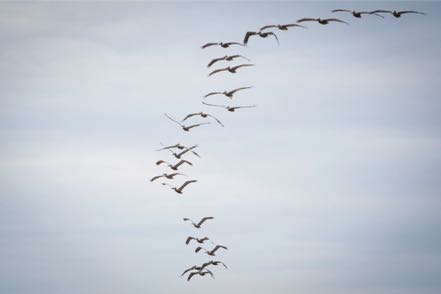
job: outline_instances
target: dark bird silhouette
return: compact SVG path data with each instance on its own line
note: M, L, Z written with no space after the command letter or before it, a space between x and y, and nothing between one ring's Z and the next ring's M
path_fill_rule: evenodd
M207 237L200 238L196 238L194 237L190 236L186 239L185 244L188 245L192 239L193 240L194 240L200 244L204 243L206 241L211 240Z
M274 37L279 45L279 41L277 35L273 32L267 32L257 31L259 32L248 31L245 35L243 43L246 45L247 45L248 41L251 36L258 36L262 38L266 38L269 36L274 36Z
M225 60L226 61L232 61L236 58L238 58L240 57L245 59L249 61L251 60L241 55L225 55L225 56L217 58L212 59L208 64L207 67L210 67L215 63L219 61Z
M192 128L200 126L206 124L210 124L210 122L205 122L201 123L188 126L185 125L175 120L166 114L163 114L172 121L176 123L181 126L181 128L185 131L190 131Z
M191 281L189 280L195 275L205 276L207 274L211 275L211 276L214 280L214 276L212 272L208 270L204 270L206 271L202 271L192 272L190 273L187 279L187 281Z
M219 261L215 261L211 260L211 261L205 263L201 265L201 268L202 270L206 267L210 265L219 266L217 265L222 264L227 270L228 268L223 262Z
M194 270L199 271L203 270L202 266L197 266L195 265L185 270L181 275L181 277L185 275L188 272Z
M168 168L169 167L173 170L178 170L179 166L180 166L185 163L192 166L193 164L190 162L186 160L180 160L178 163L174 164L174 165L167 162L163 160L160 160L156 162L156 165L161 165L163 163L168 164Z
M220 94L220 95L224 95L229 98L232 99L235 92L246 89L249 89L253 87L249 86L246 86L248 87L241 87L233 90L220 92L211 92L205 95L204 98L208 97L208 96Z
M201 112L197 112L199 113L192 113L187 115L182 121L184 121L189 118L195 116L201 116L203 118L211 117L212 118L218 122L223 128L224 126L220 121L220 120L213 116L207 113Z
M216 73L224 71L227 71L231 73L236 73L237 70L242 67L254 66L254 64L243 64L232 67L228 67L220 69L217 69L211 72L208 76L210 76Z
M191 181L187 181L179 187L174 187L171 185L167 183L162 183L162 185L166 185L172 188L172 190L173 190L179 194L182 194L183 193L183 189L188 185L191 183L194 183L198 181L196 180L189 180Z
M188 152L192 152L195 155L199 157L201 156L192 150L198 146L199 145L195 145L189 148L186 148L185 150L178 153L171 151L173 150L167 149L168 150L169 150L175 158L179 159L183 158L181 157Z
M199 229L204 222L208 220L214 219L214 217L204 217L197 223L193 222L191 219L187 218L183 218L184 221L190 221L194 227Z
M233 45L245 46L241 43L235 42L215 42L211 43L207 43L200 48L204 49L211 46L219 46L223 48L227 48Z
M164 146L164 144L160 143L163 148L157 150L157 151L168 150L177 158L180 159L180 157L188 151L190 151L195 155L199 157L201 156L193 150L191 149L195 149L193 148L198 146L196 145L194 146L189 148L180 144L179 143L174 145L168 146ZM177 154L170 149L174 149L175 148L179 150L183 150L186 149L182 154L182 152Z
M278 24L276 25L267 25L260 28L260 31L262 31L266 29L273 28L279 28L277 29L287 31L289 27L299 27L307 29L303 26L298 24L286 24L282 25Z
M176 173L168 174L164 173L164 174L156 176L149 180L152 182L157 179L162 178L160 177L164 177L168 179L173 179L175 176L180 175L187 176L181 173Z
M201 102L205 105L210 106L220 107L224 108L229 111L231 112L235 112L236 109L245 108L252 108L256 107L256 105L244 106L233 106L235 107L229 106L219 105L215 104L211 104L203 102Z
M206 254L210 255L211 256L215 256L215 252L219 249L221 248L227 250L229 249L225 246L221 245L217 245L211 250L207 250L206 248L202 247L197 247L195 250L196 254L197 253L201 250L204 250Z
M344 23L348 25L348 23L339 19L335 18L324 19L318 18L303 18L296 21L299 23L309 21L315 21L323 25L326 25L331 22L337 22Z
M371 14L384 13L388 13L392 14L395 18L399 18L402 16L400 15L407 14L411 13L424 15L426 14L421 12L415 11L399 11L393 10L395 11L381 10L374 10L376 11L372 11Z
M358 11L343 9L336 9L331 11L334 13L337 12L346 12L351 13L354 17L359 18L361 18L363 14L372 14L382 18L385 18L381 15L376 13L364 11Z

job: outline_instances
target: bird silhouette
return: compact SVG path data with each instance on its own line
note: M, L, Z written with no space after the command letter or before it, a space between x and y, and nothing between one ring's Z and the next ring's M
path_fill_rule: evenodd
M200 155L193 150L197 145L194 146L189 148L183 145L179 144L180 143L173 145L169 146L165 146L161 141L160 145L164 147L156 151L169 150L176 158L180 159L180 157L188 151L189 151L198 157L200 157ZM182 154L182 152L177 154L170 149L174 149L175 148L179 150L183 150L185 149Z
M175 120L165 113L164 115L172 121L176 123L181 126L181 127L183 130L188 132L189 131L193 128L196 127L206 124L210 124L210 122L205 122L192 125L188 126L185 125Z
M166 185L172 188L176 193L181 194L183 193L183 189L188 185L191 183L194 183L198 181L196 180L189 180L191 181L187 181L179 187L175 187L167 183L162 183L162 185Z
M211 260L211 261L205 263L200 266L201 267L201 271L202 270L206 267L210 265L219 266L217 265L222 264L227 270L228 268L223 262L219 261L215 261Z
M175 176L180 175L187 176L181 173L176 173L168 174L164 173L164 174L156 176L149 180L152 182L159 178L164 177L168 179L173 179Z
M193 222L191 219L187 218L183 218L184 221L190 221L194 227L200 229L203 223L208 220L214 219L214 217L204 217L197 223Z
M242 67L254 66L254 64L243 64L232 67L229 67L229 66L225 68L217 69L208 74L208 76L212 76L213 74L218 73L223 71L227 71L231 73L236 73L237 70Z
M187 153L187 152L191 152L195 155L199 157L201 156L197 153L192 150L198 146L199 145L195 145L189 148L186 148L185 150L178 153L171 151L173 150L167 149L167 150L171 152L174 157L178 159L181 159L183 155Z
M289 27L299 27L307 29L303 26L298 24L288 24L280 25L282 24L278 24L276 25L267 25L260 28L260 31L262 31L266 29L273 28L279 28L277 29L287 31Z
M193 276L196 275L205 276L207 274L211 275L211 276L214 280L214 276L212 272L208 270L204 270L206 271L202 271L192 272L190 273L187 279L187 281L190 281Z
M262 38L266 38L269 36L274 36L274 37L279 45L279 41L277 35L273 32L264 32L260 31L256 32L252 31L248 31L245 35L243 43L246 45L247 45L248 41L251 36L258 36Z
M207 113L201 112L197 112L199 113L192 113L187 115L182 121L184 121L191 117L196 116L201 116L203 118L211 117L212 118L218 122L223 128L224 126L220 121L220 120L213 116Z
M204 98L205 98L212 95L224 95L229 98L232 99L235 92L246 89L249 89L253 87L249 86L246 86L248 87L241 87L233 90L220 92L211 92L205 95Z
M227 48L233 45L245 46L241 43L235 42L214 42L212 43L207 43L200 48L204 49L208 47L215 46L219 46L223 48Z
M186 238L185 244L187 245L192 241L190 240L194 240L200 244L204 243L205 241L209 241L210 239L208 237L198 238L190 236Z
M388 13L392 14L395 18L399 18L404 14L409 14L409 13L425 15L425 13L416 11L395 11L397 10L392 11L384 10L374 10L376 11L372 11L371 14L384 13Z
M179 167L180 166L185 163L192 166L193 164L190 162L186 160L180 160L178 163L174 164L174 165L163 160L158 160L156 163L156 165L160 165L164 163L169 165L167 166L172 169L177 171Z
M221 245L217 245L211 250L207 250L206 248L202 247L197 247L195 250L196 254L197 253L202 250L204 250L206 254L210 255L211 256L215 256L215 253L217 250L222 248L223 249L227 250L229 249L225 246Z
M241 55L225 55L225 56L217 58L212 59L208 64L207 67L211 67L214 64L219 61L225 60L226 61L232 61L236 58L238 58L240 57L245 59L249 61L251 60L246 57Z
M303 18L296 21L299 23L309 21L315 21L319 23L319 24L326 25L330 23L331 22L337 22L344 23L348 25L348 23L339 19L335 18L322 19L320 18Z
M211 104L203 102L201 102L205 105L209 106L220 107L224 108L229 111L231 112L235 112L235 110L242 108L252 108L256 107L256 105L244 106L233 106L235 107L229 106L219 105L215 104Z
M194 270L199 271L203 270L202 266L197 266L195 265L185 270L184 271L181 275L181 277L185 275L188 272Z
M376 13L364 11L359 11L343 9L336 9L332 10L333 13L338 12L346 12L351 13L354 17L359 18L361 18L363 14L372 14L382 18L385 18L381 15Z

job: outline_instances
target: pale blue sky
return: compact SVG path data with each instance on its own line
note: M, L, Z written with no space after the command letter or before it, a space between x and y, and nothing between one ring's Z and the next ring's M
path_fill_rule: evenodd
M207 293L370 293L441 293L441 114L441 59L441 4L437 2L393 2L175 3L0 3L0 293ZM206 65L211 58L224 55L225 49L199 49L206 42L227 40L240 41L247 30L254 30L266 24L291 22L303 17L330 17L332 8L375 9L414 9L427 12L427 16L405 15L402 19L337 15L351 24L308 25L308 29L278 32L280 47L272 39L251 40L248 47L225 51L248 56L257 65L234 76L226 74L208 78ZM181 196L147 180L164 170L153 165L157 159L170 159L169 154L155 152L160 143L177 143L198 144L202 159L183 171L199 181ZM206 214L217 217L201 233L231 249L218 255L230 269L215 268L216 280L196 279L191 284L179 277L184 268L207 260L183 244L187 235L196 233L181 217L198 218ZM201 97L208 92L247 85L255 87L236 96L232 102L238 105L257 104L257 108L231 113L201 105ZM209 111L225 123L225 129L214 124L185 133L163 116L164 111L178 118L197 110ZM213 97L206 102L227 103L222 97Z

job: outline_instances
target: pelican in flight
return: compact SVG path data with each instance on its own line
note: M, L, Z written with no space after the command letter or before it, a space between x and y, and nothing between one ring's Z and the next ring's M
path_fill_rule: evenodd
M236 73L237 70L242 67L254 66L254 64L242 64L233 67L229 67L229 66L225 68L217 69L211 72L208 76L210 76L216 73L224 71L227 71L231 73Z
M171 151L173 150L167 149L165 150L169 150L175 158L179 159L183 158L181 157L188 152L191 152L197 156L200 157L197 153L192 150L198 146L199 145L195 145L189 148L186 148L185 150L178 153Z
M217 265L222 264L227 270L228 268L223 262L219 261L215 261L211 260L212 261L207 262L203 264L202 264L201 268L203 269L208 266L210 265L219 266Z
M164 163L169 165L167 166L173 170L177 171L179 167L180 166L185 163L192 166L193 164L190 162L186 160L181 160L177 163L173 165L163 160L158 160L156 163L156 165L162 165L160 164Z
M206 271L202 271L192 272L190 273L187 279L187 281L191 281L189 280L195 275L205 276L207 274L211 275L211 276L214 280L214 276L212 272L208 270L204 270Z
M186 240L185 244L187 245L192 241L190 240L194 240L200 244L204 243L206 241L211 240L207 237L199 238L194 238L196 237L189 236Z
M207 66L208 67L210 67L215 63L219 61L225 60L226 61L232 61L236 58L238 58L240 57L247 60L248 61L250 61L251 60L246 57L241 55L225 55L225 56L217 58L212 59Z
M374 10L376 11L372 11L371 14L384 13L388 13L392 14L395 18L399 18L402 16L400 15L407 14L411 13L424 15L426 14L421 12L415 11L399 11L393 10L395 11L381 10Z
M168 179L173 179L175 176L180 175L187 176L181 173L174 173L168 174L164 173L164 174L156 176L149 180L152 182L159 178L164 177Z
M174 145L168 146L164 146L164 144L162 143L160 143L163 148L156 150L158 151L167 150L171 151L173 155L179 159L180 159L180 157L188 151L190 151L195 155L200 158L200 155L193 150L195 146L197 147L197 145L189 148L178 143ZM186 149L183 154L182 152L178 154L174 153L171 149L173 149L175 148L179 150L183 150Z
M176 193L181 194L183 193L183 189L188 185L191 183L194 183L198 181L196 180L189 180L191 181L187 181L179 187L174 187L171 185L167 183L162 183L162 185L166 185L170 187L172 187L170 188L176 192Z
M221 245L217 245L211 250L207 250L206 248L202 247L197 247L195 250L196 254L197 253L201 250L204 250L206 254L210 255L211 256L215 256L215 252L219 249L221 248L227 250L229 249L225 246Z
M190 129L206 124L210 124L210 122L205 122L201 123L188 126L185 125L175 120L165 113L164 115L172 121L176 123L181 126L181 128L185 131L190 131Z
M307 29L303 26L298 24L286 24L282 25L278 24L276 25L267 25L260 28L260 31L262 31L266 29L273 28L279 28L277 29L287 31L289 27L299 27Z
M266 38L271 35L272 37L273 35L279 45L279 41L277 35L273 32L267 32L257 31L259 32L248 31L245 36L244 39L243 43L246 45L247 44L250 37L256 35L262 38Z
M219 46L223 48L227 48L233 45L245 46L241 43L235 42L215 42L211 43L207 43L200 48L204 49L211 46Z
M182 121L184 121L191 117L196 116L201 116L203 118L211 117L212 118L218 122L223 128L224 126L220 121L220 120L213 116L207 113L201 112L197 112L199 113L192 113L187 115Z
M209 220L214 219L214 217L204 217L197 223L193 222L191 219L187 218L183 218L184 221L190 221L194 227L200 229L202 224L206 221Z
M334 13L337 12L346 12L351 13L354 17L359 18L361 18L363 14L372 14L382 18L385 18L381 15L373 12L362 11L359 11L343 9L336 9L331 11Z
M256 107L256 105L244 106L233 106L235 107L229 106L219 105L215 104L211 104L203 102L201 102L205 105L210 106L220 107L224 108L229 111L231 112L235 112L236 109L245 108L252 108Z
M326 25L331 22L337 22L344 23L348 25L348 23L339 19L335 18L324 19L318 18L303 18L296 21L299 23L309 21L315 21L322 25Z
M216 95L221 94L219 95L224 95L229 98L232 99L235 92L246 89L249 89L253 87L249 86L246 86L248 87L241 87L233 90L220 92L211 92L205 95L204 98L205 98L212 95Z

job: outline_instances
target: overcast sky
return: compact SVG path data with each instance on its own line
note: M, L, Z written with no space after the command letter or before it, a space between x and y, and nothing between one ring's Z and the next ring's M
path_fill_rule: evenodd
M239 293L244 294L441 293L441 31L441 2L393 2L195 3L0 3L0 292L9 294L88 293ZM201 159L186 157L195 164L181 171L200 182L187 187L182 196L148 179L167 170L154 164L159 159L174 161L168 152L155 152L161 144L197 144ZM289 23L303 17L337 17L347 20L351 25L333 23L327 26L307 22L307 29L277 30L280 46L272 39L251 39L247 48L199 48L206 42L241 41L247 30L256 30L266 24ZM185 268L210 260L183 243L188 235L208 236L215 242L229 247L215 256L230 268L213 268L216 279L195 277L190 284L179 276ZM207 79L207 64L211 58L238 53L250 58L256 67L240 70L238 74L221 73ZM224 129L214 122L186 133L162 115L166 112L178 119L203 109L222 120ZM331 14L334 8L417 10L427 12L426 16L411 14L400 18L367 16L357 20L348 14ZM230 99L216 95L206 99L207 103L258 106L233 113L201 104L202 96L211 91L231 89L242 86L254 86ZM182 221L183 216L195 219L208 215L216 217L198 231Z

